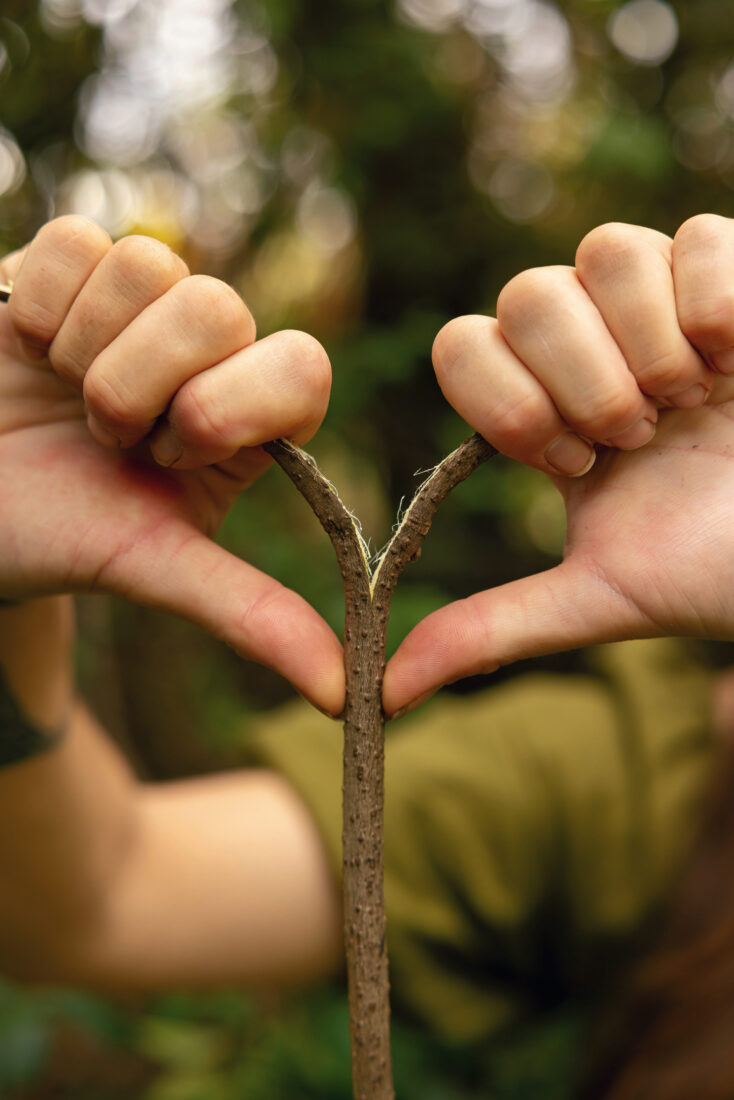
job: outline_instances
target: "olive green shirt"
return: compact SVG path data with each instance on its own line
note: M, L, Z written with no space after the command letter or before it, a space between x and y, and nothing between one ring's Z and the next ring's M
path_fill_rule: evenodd
M485 1040L540 1006L601 989L659 902L696 831L697 809L711 754L711 674L691 659L683 642L665 640L621 643L588 651L588 675L529 674L470 697L442 696L389 729L386 757L385 890L393 1002L443 1037L463 1041ZM251 740L256 760L285 774L304 798L320 830L337 876L341 865L341 728L299 702L256 721Z

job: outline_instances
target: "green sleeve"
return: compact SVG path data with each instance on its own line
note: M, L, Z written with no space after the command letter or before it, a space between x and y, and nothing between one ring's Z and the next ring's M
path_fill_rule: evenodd
M395 1004L446 1038L469 1041L487 1038L544 1003L599 987L660 899L695 829L696 807L709 759L709 675L692 662L679 642L630 642L591 651L588 676L525 675L469 698L441 697L391 729L386 750L385 885L392 987ZM286 775L307 803L322 834L337 875L340 867L341 791L340 727L298 703L260 721L251 738L256 759Z

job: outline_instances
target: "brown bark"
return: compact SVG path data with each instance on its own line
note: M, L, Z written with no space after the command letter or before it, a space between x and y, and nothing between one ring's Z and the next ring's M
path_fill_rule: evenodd
M356 522L309 455L284 439L264 445L310 504L334 545L343 578L345 593L344 653L346 677L346 704L344 713L343 802L343 883L345 944L349 992L354 1100L391 1100L394 1096L390 1047L389 988L383 889L384 715L382 707L382 683L385 666L385 638L391 596L403 567L417 556L439 504L456 485L496 451L480 435L473 435L442 461L420 487L390 541L371 571L367 549Z

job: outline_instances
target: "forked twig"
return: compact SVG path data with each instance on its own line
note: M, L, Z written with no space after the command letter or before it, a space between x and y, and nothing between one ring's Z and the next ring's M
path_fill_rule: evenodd
M420 486L391 539L371 570L367 550L358 524L310 455L283 438L264 445L308 502L333 543L342 575L345 593L344 653L346 677L346 703L344 716L343 793L343 884L345 944L349 993L354 1100L394 1100L391 1057L388 964L386 949L383 885L384 713L382 706L382 684L385 667L385 642L390 600L404 566L416 557L438 507L451 490L497 451L476 433L446 457Z

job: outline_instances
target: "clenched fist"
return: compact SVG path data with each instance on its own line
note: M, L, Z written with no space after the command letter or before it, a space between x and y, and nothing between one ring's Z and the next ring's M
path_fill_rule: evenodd
M499 296L496 319L474 316L454 319L438 334L433 353L439 384L454 407L500 451L549 474L564 497L568 523L563 563L547 572L469 597L429 616L410 633L387 669L384 701L389 712L404 708L447 682L524 657L597 642L645 636L685 634L734 639L734 221L703 214L684 223L673 240L648 228L614 224L596 229L581 242L574 266L530 270L512 279Z
M338 714L344 691L341 645L326 624L299 596L216 545L211 538L235 499L270 463L259 444L283 435L304 442L315 432L327 408L331 368L321 345L301 332L281 332L256 342L254 322L245 304L231 288L214 278L190 275L184 262L155 240L134 236L114 243L102 229L82 218L69 215L46 224L27 248L4 259L0 276L16 282L9 305L0 307L0 598L21 599L59 591L104 590L185 616L221 637L242 654L276 668L322 708Z

